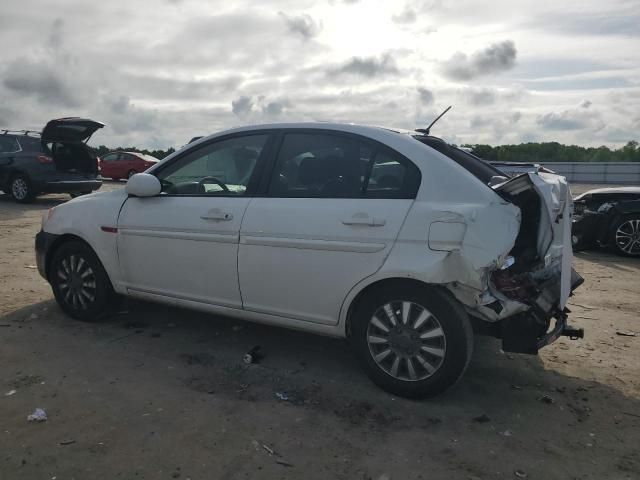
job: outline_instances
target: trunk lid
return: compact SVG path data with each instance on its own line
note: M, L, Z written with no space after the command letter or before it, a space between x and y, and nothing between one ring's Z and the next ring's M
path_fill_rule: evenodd
M560 276L557 288L558 307L562 310L566 305L572 286L572 258L571 227L572 199L566 178L554 174L542 172L533 173L529 172L512 178L505 182L492 187L496 191L507 195L523 212L522 226L528 230L520 234L530 238L522 238L520 242L523 246L528 242L532 250L534 246L532 235L535 235L535 248L537 255L529 257L535 260L534 264L538 274L542 276ZM535 212L528 210L532 193L539 199ZM531 223L537 223L536 229ZM519 204L527 201L527 205Z
M76 117L66 117L68 118L55 119L48 122L41 133L41 139L43 143L60 142L78 142L87 141L95 131L105 126L104 124L93 120Z

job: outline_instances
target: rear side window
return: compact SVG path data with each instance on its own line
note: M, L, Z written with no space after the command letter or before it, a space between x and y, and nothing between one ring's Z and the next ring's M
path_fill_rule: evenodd
M5 135L0 135L0 153L14 153L19 151L20 147L17 141L14 137Z
M287 133L284 138L278 153L269 188L269 196L276 197L320 198L414 198L420 183L420 173L417 167L403 157L381 146L350 136L322 133Z

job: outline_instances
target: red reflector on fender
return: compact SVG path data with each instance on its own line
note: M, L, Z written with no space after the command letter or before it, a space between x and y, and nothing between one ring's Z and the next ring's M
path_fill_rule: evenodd
M117 233L118 229L115 227L102 226L101 229L103 231L109 233Z

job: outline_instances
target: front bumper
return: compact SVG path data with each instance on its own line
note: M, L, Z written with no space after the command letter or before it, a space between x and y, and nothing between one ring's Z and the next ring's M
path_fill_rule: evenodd
M59 235L49 233L42 230L36 234L35 241L35 245L36 265L41 276L48 281L47 273L46 269L47 265L47 255L51 247L59 236Z

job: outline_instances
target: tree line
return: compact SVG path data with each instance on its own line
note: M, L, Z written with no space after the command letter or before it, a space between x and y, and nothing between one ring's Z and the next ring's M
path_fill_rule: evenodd
M463 147L470 148L475 155L483 159L491 161L526 162L531 163L554 162L640 162L640 149L638 141L631 141L619 149L611 149L605 146L595 147L584 147L573 145L564 145L557 142L533 143L525 143L517 145L509 145L493 146L481 144L473 145L463 145Z
M554 162L640 162L640 147L638 141L631 141L619 149L611 149L605 146L595 147L584 147L573 145L564 145L557 142L533 143L525 143L517 145L510 145L492 146L484 144L462 145L463 147L470 148L475 155L486 160L493 161L526 162L531 163ZM130 147L113 149L102 145L95 149L98 156L103 156L112 151L131 151L146 154L161 159L176 151L171 147L166 150L157 149L152 150Z

